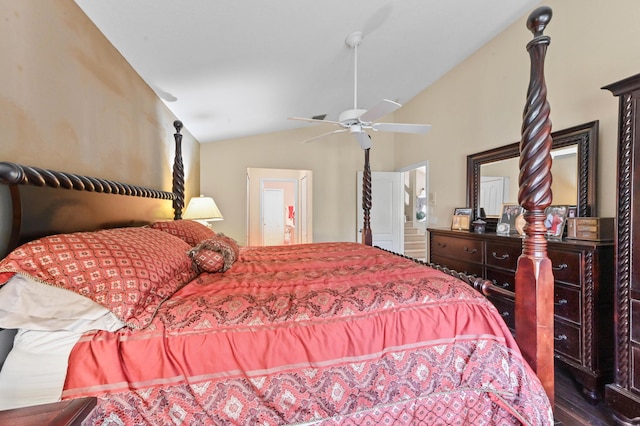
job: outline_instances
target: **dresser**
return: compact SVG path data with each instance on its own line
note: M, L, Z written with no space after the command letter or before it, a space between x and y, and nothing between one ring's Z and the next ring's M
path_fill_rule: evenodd
M614 242L568 241L548 241L548 255L552 262L554 277L554 351L556 360L566 366L581 385L584 397L593 402L598 401L602 396L604 385L611 382L613 375L613 344ZM515 271L518 258L522 251L522 239L517 236L504 236L493 233L480 234L467 231L457 231L429 228L430 261L457 271L480 276L513 293L513 297L503 296L489 296L510 329L515 333Z

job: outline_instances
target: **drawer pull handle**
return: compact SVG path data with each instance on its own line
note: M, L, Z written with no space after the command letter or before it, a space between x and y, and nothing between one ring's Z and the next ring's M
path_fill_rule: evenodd
M559 271L568 268L568 265L566 263L562 263L564 264L561 264L557 267L553 267L552 265L552 270Z
M510 313L507 311L505 311L501 313L501 316L504 318L506 318L510 316Z
M556 303L555 304L556 306L565 305L569 302L565 299L561 299Z
M504 282L500 284L494 279L493 281L492 279L493 284L499 287L506 289L510 287L510 283L508 282Z
M568 339L566 335L562 334L562 335L557 336L559 337L554 337L554 340L559 341L567 340Z
M465 252L472 254L475 254L478 250L476 248L470 249L467 247L464 248Z
M498 256L496 252L492 252L492 256L496 259L500 260L504 260L509 258L509 254L503 254L500 256Z
M442 248L444 248L448 245L445 243L438 242L437 245Z

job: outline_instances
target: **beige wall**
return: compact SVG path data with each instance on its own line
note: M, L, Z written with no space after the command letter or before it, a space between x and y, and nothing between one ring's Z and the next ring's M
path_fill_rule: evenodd
M296 169L309 170L313 173L312 195L313 199L313 242L336 241L356 241L356 185L357 171L363 169L364 155L356 140L348 135L336 135L305 144L301 142L327 129L312 124L307 128L218 142L201 144L201 190L204 195L213 195L226 220L215 224L216 231L222 232L241 242L247 241L246 216L247 207L246 168ZM389 134L375 134L371 157L372 169L379 171L393 171L393 141Z
M0 127L1 131L0 160L82 174L165 190L171 190L171 169L174 155L173 126L174 117L162 102L72 0L1 0L0 5L0 50L2 57L0 64ZM187 131L183 130L183 153L187 179L187 196L197 194L199 185L199 145ZM172 60L168 51L166 60Z
M436 193L437 206L433 207L438 226L449 226L452 209L464 205L466 200L466 155L518 141L529 76L530 58L525 46L533 36L526 28L526 15L521 19L395 113L397 122L431 123L433 127L429 134L422 136L408 135L384 136L384 143L377 143L383 134L373 135L376 142L372 152L373 170L388 171L429 160L430 191ZM607 84L640 72L640 26L635 22L640 14L640 1L622 0L604 3L596 0L551 0L543 3L552 7L554 16L545 33L552 38L545 65L553 131L595 120L600 120L598 162L598 211L601 216L615 216L615 191L618 106L616 98L599 88ZM298 141L319 133L318 127L201 145L201 190L221 192L221 207L239 212L239 221L225 219L224 226L230 235L242 237L245 231L245 172L247 167L303 168L314 171L314 241L354 240L356 206L355 171L362 168L362 154L356 143L343 135L301 146Z
M533 36L526 28L524 17L398 111L395 117L400 121L429 120L433 126L428 143L405 143L397 145L395 167L413 163L416 157L430 160L430 190L438 192L436 216L447 217L452 209L465 201L466 155L519 140L529 74L530 59L525 47ZM618 104L610 92L601 90L602 86L640 72L640 55L634 54L640 46L640 27L635 23L640 13L640 2L629 0L604 3L596 0L550 0L543 3L553 8L553 18L544 33L552 38L547 55L545 72L554 131L595 120L600 120L598 161L598 213L602 216L615 216L615 194ZM446 226L446 221L440 220L439 225Z
M4 55L0 65L0 124L2 131L1 160L79 173L170 190L174 116L71 0L2 0L1 5L0 48ZM388 171L429 160L431 192L438 194L434 213L440 226L448 226L452 209L465 203L466 155L518 141L529 73L529 57L524 45L531 39L524 17L394 114L398 122L429 122L434 129L425 136L375 134L372 154L372 170ZM640 71L640 55L636 55L640 31L634 20L640 15L640 1L626 0L605 3L594 0L549 0L555 14L546 32L552 39L545 66L553 128L557 130L593 120L600 120L598 210L602 216L614 216L618 100L600 87ZM308 128L200 145L186 132L183 146L187 176L187 198L200 192L214 194L226 218L216 227L241 241L246 240L246 168L310 169L314 174L314 241L355 240L356 214L356 171L362 168L363 154L355 141L342 134L307 144L298 143L325 130L316 125Z

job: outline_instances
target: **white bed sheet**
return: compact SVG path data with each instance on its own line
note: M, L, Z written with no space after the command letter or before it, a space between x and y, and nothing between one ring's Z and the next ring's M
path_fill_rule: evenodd
M49 331L19 330L14 341L14 346L7 358L0 372L0 409L8 409L60 401L67 370L69 354L76 343L83 333L75 331Z
M16 274L7 283L0 287L0 327L7 329L19 329L13 341L13 346L0 370L0 409L9 409L59 401L66 376L69 355L76 342L87 331L97 329L113 331L123 327L124 323L106 308L78 294L35 281L29 277Z

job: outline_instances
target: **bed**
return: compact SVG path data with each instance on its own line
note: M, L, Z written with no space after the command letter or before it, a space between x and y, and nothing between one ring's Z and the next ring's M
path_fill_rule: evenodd
M526 341L519 347L495 307L475 288L491 293L489 282L428 265L370 246L369 208L371 200L368 155L365 151L364 205L365 221L364 244L342 242L263 247L240 247L235 241L196 222L180 219L184 201L182 162L179 153L181 123L177 122L173 189L167 192L10 163L0 163L0 198L9 209L0 210L0 222L6 223L0 243L0 334L10 341L0 374L0 403L4 409L93 395L98 402L85 424L553 424L552 397L544 382L546 360L539 350ZM535 185L540 168L524 160L522 170L534 192L521 203L529 212L531 246L525 238L521 283L545 284L546 252L536 233L545 202L546 179ZM532 82L523 127L523 153L541 154L529 142L546 144L550 128L546 98L540 98L541 57L532 54ZM551 15L547 7L531 14L529 24L534 34L533 48L546 45L542 32ZM540 289L527 302L534 308L533 325L527 324L535 343L544 337L537 330L545 327ZM175 220L163 220L162 214L172 207ZM533 263L541 275L525 269Z

